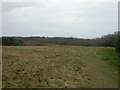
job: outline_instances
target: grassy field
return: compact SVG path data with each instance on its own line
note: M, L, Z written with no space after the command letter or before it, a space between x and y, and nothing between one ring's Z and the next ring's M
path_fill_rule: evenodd
M2 57L3 69L2 84L4 88L8 87L15 88L113 88L118 87L118 67L117 69L118 62L118 58L114 48L106 47L92 47L72 46L63 46L57 45L55 46L3 46Z

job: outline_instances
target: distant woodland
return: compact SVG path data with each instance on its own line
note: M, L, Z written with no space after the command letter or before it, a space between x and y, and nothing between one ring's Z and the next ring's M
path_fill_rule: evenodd
M1 40L0 41L2 41L1 45L6 46L40 46L55 45L53 44L58 45L70 45L85 46L104 46L115 47L118 52L120 52L120 33L119 31L117 32L112 33L114 34L110 34L100 37L102 38L88 39L77 38L69 37L70 38L62 37L5 37L5 36L1 38L0 38Z

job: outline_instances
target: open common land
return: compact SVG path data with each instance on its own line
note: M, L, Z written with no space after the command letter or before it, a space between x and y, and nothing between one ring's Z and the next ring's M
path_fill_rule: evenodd
M58 45L54 45L52 46L3 46L2 49L2 64L3 68L2 77L2 82L3 88L11 87L12 88L113 88L118 87L118 66L117 68L118 62L118 56L114 48L108 47L96 47L70 46Z

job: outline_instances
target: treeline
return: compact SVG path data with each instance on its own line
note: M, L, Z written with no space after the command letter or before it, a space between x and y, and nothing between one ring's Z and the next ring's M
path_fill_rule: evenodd
M120 39L120 32L118 31L119 32L114 32L114 34L111 34L100 37L102 38L89 39L73 38L74 37L69 38L61 37L52 37L54 38L50 37L2 37L2 45L13 46L41 46L53 44L64 45L70 45L85 46L106 46L115 47L117 51L119 51L120 53L120 45L119 47L120 41L119 43Z
M2 37L2 45L12 46L16 46L23 45L23 40L19 40L15 37Z

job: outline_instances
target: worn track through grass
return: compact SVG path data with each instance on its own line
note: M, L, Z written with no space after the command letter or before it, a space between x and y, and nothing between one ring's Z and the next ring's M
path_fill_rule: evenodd
M111 88L117 87L118 83L117 82L118 78L117 73L117 67L106 61L103 59L112 59L113 57L117 58L117 54L113 55L114 54L108 55L110 54L106 55L102 54L111 50L111 52L115 53L115 52L114 48L96 47L90 47L70 46L5 46L4 45L2 55L3 53L3 75L2 79L3 83L3 87L7 87L18 88L23 87L21 88L26 88L30 87L35 88L41 88L39 87L46 88L93 88L97 87L98 88L108 88L113 87Z

